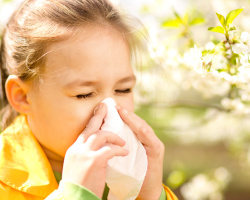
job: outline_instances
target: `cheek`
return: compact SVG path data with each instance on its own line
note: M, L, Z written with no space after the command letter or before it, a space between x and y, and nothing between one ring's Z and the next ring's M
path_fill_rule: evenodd
M78 109L74 110L62 109L61 110L55 109L47 110L46 114L41 112L35 116L29 119L32 125L31 128L33 132L40 144L53 152L62 156L64 156L68 148L75 142L79 135L84 129L88 123L93 114L92 113L92 109Z
M130 112L134 112L134 102L133 95L130 96L132 97L127 98L127 99L120 102L118 102L116 103Z
M123 107L126 109L130 112L134 112L134 104L132 101L129 105L128 103L126 106Z
M79 135L84 129L88 123L93 114L94 104L93 106L89 105L91 103L85 104L80 101L75 101L66 97L58 95L54 94L53 96L48 94L43 96L37 96L33 99L32 103L32 112L29 116L29 123L31 127L32 131L40 143L47 148L58 154L63 156L69 146L73 144ZM57 101L58 98L61 101Z

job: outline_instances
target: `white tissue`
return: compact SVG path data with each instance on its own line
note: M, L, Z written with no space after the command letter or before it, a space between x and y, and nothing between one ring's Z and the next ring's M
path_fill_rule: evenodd
M145 149L128 125L123 122L118 113L115 107L116 105L115 101L111 98L107 98L101 102L105 103L107 105L108 111L106 116L104 120L104 124L102 125L101 130L113 132L123 139L127 144L123 147L129 150L129 154L124 157L114 157L108 161L107 173L106 182L110 190L108 197L109 200L134 200L138 196L146 174L147 168L148 163Z

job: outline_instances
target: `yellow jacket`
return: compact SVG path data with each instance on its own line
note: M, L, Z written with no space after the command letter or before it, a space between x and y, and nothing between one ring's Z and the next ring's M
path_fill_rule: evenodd
M56 180L50 164L46 156L41 147L32 133L29 127L25 116L18 116L13 124L6 129L0 136L0 200L43 200L59 187ZM168 200L177 200L174 194L165 186L164 187ZM53 198L58 200L62 199L59 194L58 198Z

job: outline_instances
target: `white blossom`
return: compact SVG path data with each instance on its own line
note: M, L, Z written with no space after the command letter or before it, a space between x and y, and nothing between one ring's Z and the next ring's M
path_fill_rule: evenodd
M249 51L249 46L243 43L237 43L233 45L232 49L234 53L239 54L244 53L248 53L250 50Z
M243 67L250 67L249 59L250 61L250 55L248 54L244 54L240 56L240 62Z
M200 92L205 98L210 98L214 96L223 96L227 94L230 88L230 84L227 82L221 79L214 76L215 70L214 71L204 74L199 78L197 76L195 79L194 77L192 82L193 88ZM219 84L219 88L218 86Z
M222 69L226 67L227 61L227 59L225 58L226 57L220 54L218 54L214 56L212 62L212 68L218 70L218 69Z
M185 184L181 187L181 192L185 199L188 200L202 200L207 199L211 196L210 195L218 191L219 187L219 185L217 182L210 180L209 179L206 175L202 174L198 174L189 182Z
M250 103L250 85L248 84L247 84L243 86L241 90L239 90L239 94L242 101L249 101Z
M194 48L192 48L189 50L190 51L185 53L183 59L185 64L188 66L192 67L196 72L200 74L204 73L204 71L202 67L202 54L200 50L198 49L196 45L195 44Z
M206 43L205 48L207 50L211 50L215 48L215 44L214 43L210 41L211 42Z
M238 115L245 115L250 113L250 109L245 106L245 105L240 98L231 99L226 97L227 98L223 98L221 102L222 106L227 109L234 111L232 112Z
M248 83L250 80L250 67L244 67L242 66L238 68L239 73L238 74L239 81L243 83Z
M224 167L221 167L217 168L214 174L215 178L219 181L226 184L229 183L230 179L231 181L231 175L229 171Z
M241 38L241 42L239 43L234 44L232 48L233 52L237 54L241 54L241 53L245 54L250 53L250 37L249 33L245 32L242 32L241 36L240 40Z
M181 187L181 192L183 196L186 200L203 200L207 199L212 200L222 200L223 198L222 192L229 183L231 180L231 175L229 171L224 167L220 167L216 169L215 170L214 175L209 176L204 174L198 174L191 179L191 181L185 184Z
M242 32L241 37L241 42L246 43L248 45L250 45L250 34L247 32Z
M214 54L208 53L207 55L202 58L202 61L205 62L203 63L207 65L208 64L213 60L214 56Z
M244 101L250 101L250 94L248 93L243 93L241 96L241 100Z

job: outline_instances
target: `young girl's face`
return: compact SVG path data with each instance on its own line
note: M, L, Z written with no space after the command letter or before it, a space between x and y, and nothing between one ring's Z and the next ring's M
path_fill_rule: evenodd
M79 135L84 129L92 116L95 108L103 99L110 97L114 99L118 105L125 107L128 111L133 111L133 95L132 90L135 84L135 78L130 61L130 54L128 44L119 32L111 28L104 28L93 26L89 26L80 31L74 39L70 39L51 45L48 49L48 53L46 56L46 65L45 69L41 75L40 81L32 86L27 95L31 107L31 111L28 115L28 121L31 129L43 148L54 156L63 158L67 150L75 141Z

